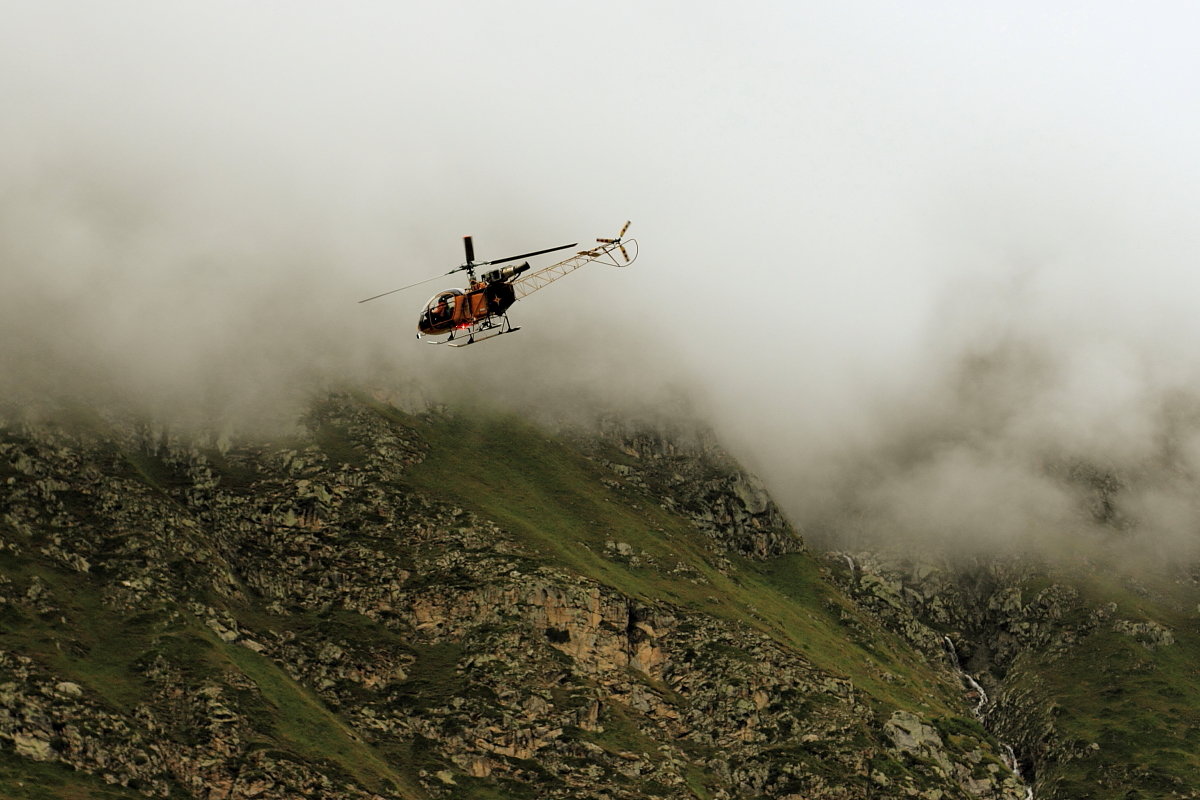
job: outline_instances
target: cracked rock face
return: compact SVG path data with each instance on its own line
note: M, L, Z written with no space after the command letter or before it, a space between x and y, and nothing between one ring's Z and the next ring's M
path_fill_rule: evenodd
M0 747L19 763L67 765L78 787L123 787L131 796L217 798L670 798L1020 798L1024 793L993 738L964 722L970 707L936 671L897 665L902 640L884 631L828 583L760 484L701 438L682 443L660 435L609 431L583 443L509 425L508 446L543 451L575 479L530 503L463 472L483 456L478 445L463 446L469 460L436 448L458 447L471 430L454 418L407 416L366 396L334 395L315 405L301 433L282 441L240 441L110 418L9 425L0 431L0 608L6 631L0 649ZM880 578L880 603L908 608L905 582ZM453 468L424 484L416 473L440 455ZM471 489L450 491L459 475ZM1129 635L1162 641L1139 628Z

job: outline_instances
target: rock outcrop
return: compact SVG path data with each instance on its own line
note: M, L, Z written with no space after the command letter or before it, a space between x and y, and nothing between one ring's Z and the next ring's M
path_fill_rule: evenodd
M711 446L693 450L644 433L568 442L511 421L469 424L441 413L413 418L369 398L338 394L316 405L301 432L284 441L245 442L98 417L7 423L0 431L0 591L5 633L0 659L0 746L11 758L70 766L79 778L150 797L279 798L551 797L556 798L1020 798L1025 795L998 742L969 720L969 706L945 671L929 669L832 586L759 484ZM510 455L531 454L524 475L511 474ZM1162 644L1163 636L1138 629L1128 635Z

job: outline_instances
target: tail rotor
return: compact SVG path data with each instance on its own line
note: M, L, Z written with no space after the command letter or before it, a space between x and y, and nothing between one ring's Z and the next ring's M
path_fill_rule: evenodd
M596 242L609 246L601 249L606 249L610 250L614 244L620 251L626 263L630 263L631 259L623 243L623 238L625 234L630 226L631 222L627 221L622 227L616 237L612 238L597 238Z

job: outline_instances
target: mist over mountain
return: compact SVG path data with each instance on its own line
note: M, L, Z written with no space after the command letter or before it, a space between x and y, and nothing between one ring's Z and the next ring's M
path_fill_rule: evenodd
M473 2L407 15L380 5L334 16L316 4L108 5L104 10L11 2L0 48L0 265L0 394L16 406L48 396L138 405L154 416L240 427L287 427L320 387L360 385L571 415L586 404L673 414L679 397L767 482L790 517L819 540L919 538L944 546L1038 547L1076 532L1087 538L1137 530L1138 548L1191 555L1196 531L1194 314L1198 119L1189 102L1197 56L1184 35L1195 13L1179 6L1139 19L1118 6L1013 7L987 14L930 5L911 14L853 2L836 13L752 3L734 15L623 7L631 22L613 27L614 13L523 3L503 13ZM644 248L639 263L621 273L591 267L513 308L520 336L454 353L413 342L414 313L439 282L360 307L358 299L452 269L468 232L484 258L610 234L628 217Z
M1184 4L1017 3L991 8L939 2L562 4L536 0L415 4L43 2L0 1L0 795L19 797L371 800L500 797L665 800L1197 798L1199 791L1200 499L1199 123L1197 10ZM415 318L432 292L460 284L464 234L482 261L614 234L627 219L641 255L628 270L590 265L512 307L516 335L453 351L415 340ZM361 305L360 299L429 279L413 289Z

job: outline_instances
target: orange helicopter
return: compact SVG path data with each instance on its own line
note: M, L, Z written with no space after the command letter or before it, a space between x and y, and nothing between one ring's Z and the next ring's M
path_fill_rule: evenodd
M465 289L450 289L439 292L429 300L418 319L417 338L430 343L461 347L520 330L509 322L507 311L517 301L592 261L625 268L637 258L637 239L622 239L631 224L627 221L615 238L596 238L597 247L579 251L569 258L532 272L529 262L495 269L476 276L477 269L576 247L575 243L483 262L475 262L472 236L464 236L466 262L444 274L466 271L470 278ZM442 275L358 301L363 303L417 286L445 276ZM628 247L634 249L631 257Z

